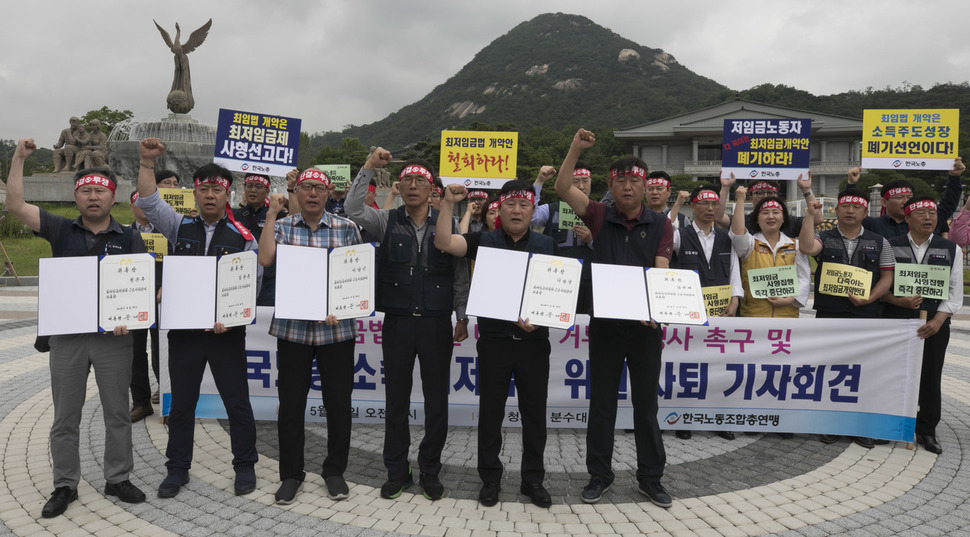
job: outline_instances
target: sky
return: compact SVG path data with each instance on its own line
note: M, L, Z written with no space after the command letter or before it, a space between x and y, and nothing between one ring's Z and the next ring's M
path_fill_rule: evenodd
M35 138L39 146L51 147L70 117L103 107L132 110L137 121L153 121L168 116L165 99L172 83L173 57L153 23L153 18L174 37L176 21L181 24L182 40L212 17L213 25L205 42L189 56L195 105L193 118L215 125L219 107L300 118L303 131L314 133L374 122L423 97L471 61L477 52L519 24L545 12L580 14L643 46L663 49L692 71L739 91L764 83L785 84L819 95L866 89L967 81L970 77L970 40L966 36L970 3L963 0L817 0L679 1L629 0L493 0L476 2L417 0L279 0L167 0L160 2L89 0L85 2L4 2L0 39L0 139Z

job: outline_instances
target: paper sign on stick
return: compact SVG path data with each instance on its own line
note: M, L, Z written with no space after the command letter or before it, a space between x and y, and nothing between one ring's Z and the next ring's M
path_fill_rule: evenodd
M951 267L947 266L904 263L896 263L894 271L893 294L897 296L910 296L919 295L925 298L947 300L949 293L949 282Z

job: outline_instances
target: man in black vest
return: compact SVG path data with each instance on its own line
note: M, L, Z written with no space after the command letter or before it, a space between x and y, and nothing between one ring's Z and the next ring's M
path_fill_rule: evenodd
M251 232L258 244L269 207L270 180L269 176L258 174L249 174L244 177L244 187L243 202L239 207L232 210L235 220L241 223ZM275 276L276 270L275 263L263 268L263 272L260 291L257 297L257 306L275 306ZM283 208L275 217L280 220L287 215L286 203Z
M592 251L590 245L592 238L588 228L582 225L566 226L560 226L560 200L554 202L538 205L533 214L530 224L537 227L542 226L542 233L554 239L564 256L580 259L584 261L588 259ZM577 163L573 172L572 183L578 190L588 197L591 193L591 182L592 174L589 167L582 163ZM542 187L547 180L556 175L556 169L551 166L542 166L533 184L533 189L538 201Z
M345 208L350 219L382 240L378 263L377 308L385 313L382 329L382 347L386 397L384 459L389 478L381 489L381 497L394 499L414 483L408 457L410 443L409 416L413 369L416 355L420 364L425 414L425 436L419 447L418 463L424 495L431 500L441 499L445 489L440 481L441 453L447 437L449 380L454 341L467 339L467 318L465 314L468 292L468 275L467 262L434 248L434 230L440 213L430 208L429 203L434 177L430 164L420 159L405 162L398 183L404 205L392 210L375 209L365 204L367 187L376 169L387 165L393 159L388 151L378 148L369 156L348 191ZM456 313L457 323L452 334L451 311Z
M963 267L962 252L956 244L935 234L938 224L937 205L930 197L917 197L909 200L904 207L905 221L909 230L908 234L895 237L889 240L897 263L906 263L941 266L950 268L947 300L924 298L917 288L914 293L900 296L891 293L882 297L886 304L883 316L890 318L919 318L921 310L927 313L927 322L918 329L917 334L924 341L916 423L916 440L932 453L941 454L942 449L936 435L936 428L941 418L941 388L942 370L950 333L950 317L962 307L963 287Z
M169 438L166 453L168 474L159 487L159 498L173 498L188 481L192 457L196 407L205 366L209 365L228 415L235 476L234 490L237 496L255 491L256 481L254 466L257 461L255 424L249 397L244 326L228 328L217 322L211 330L169 330L169 368L172 391L172 404L168 420ZM195 196L199 217L181 216L159 196L154 179L154 162L165 150L159 138L148 138L141 141L138 183L139 199L135 202L145 213L149 220L174 246L172 255L219 256L255 249L254 237L244 226L233 219L228 203L232 174L217 164L205 164L194 173Z
M661 367L661 337L659 325L652 323L597 318L594 310L589 327L590 418L587 433L587 467L592 479L582 492L583 502L595 504L612 484L615 475L611 467L619 385L625 361L628 367L634 411L634 431L637 450L637 475L639 491L660 507L669 507L672 501L661 483L666 459L658 421L658 386ZM672 249L672 227L667 217L648 209L644 203L647 168L641 158L629 157L613 162L610 166L609 189L615 203L609 206L591 200L571 183L574 165L582 151L594 146L594 134L581 128L574 137L557 177L556 192L580 217L590 230L594 239L591 262L649 267L668 267Z
M526 318L515 323L480 317L478 321L480 337L477 343L478 359L479 418L478 439L478 472L483 482L479 497L480 504L493 507L498 501L503 467L499 457L502 444L502 428L510 383L514 375L522 421L523 448L520 491L539 507L548 508L552 500L542 484L544 477L543 453L546 441L546 409L551 348L548 328L532 326ZM450 223L454 205L465 197L467 191L462 185L452 184L447 187L436 229L435 246L455 256L476 259L479 246L553 255L559 255L559 250L552 238L532 232L529 227L534 207L534 194L523 180L505 182L499 194L501 228L491 232L472 232L460 236L452 234Z
M882 317L879 300L891 290L895 262L892 249L887 240L880 235L863 228L862 222L868 211L868 200L847 190L839 194L836 210L838 224L835 229L823 231L814 237L814 226L804 226L799 236L799 247L805 255L816 257L818 266L815 272L815 285L814 306L817 318L877 318ZM867 270L873 274L869 299L863 299L851 294L848 298L819 293L821 276L824 272L826 263L849 265ZM814 218L821 212L821 203L816 201L807 205L807 218ZM862 447L872 448L877 441L867 437L853 437L854 441ZM820 440L825 443L835 442L836 438L831 435L821 435Z
M703 185L695 188L690 194L689 198L694 217L693 223L683 227L679 227L674 234L673 243L674 254L671 265L677 268L693 270L699 274L702 287L718 287L728 285L732 287L730 302L719 315L723 317L734 317L744 292L741 281L738 260L727 230L713 225L719 201L718 193L712 186ZM679 430L674 434L681 439L689 439L693 436L690 430ZM728 440L732 440L736 437L732 431L717 431L717 435Z
M55 490L41 512L44 519L62 515L70 503L78 498L77 488L80 479L79 428L90 367L94 368L105 424L104 475L106 482L104 493L128 503L144 502L146 496L128 480L133 466L131 424L128 408L128 390L131 377L132 337L124 325L107 335L97 333L50 336L50 353L51 388L54 406L54 417L50 433L50 441ZM23 174L24 162L36 148L32 138L18 140L11 164L6 187L6 209L39 236L50 241L53 257L66 257L141 253L147 251L140 236L128 227L122 227L109 214L115 200L116 181L113 172L103 167L80 170L75 176L75 201L81 216L73 220L51 214L24 199ZM97 282L79 282L80 285L97 285Z

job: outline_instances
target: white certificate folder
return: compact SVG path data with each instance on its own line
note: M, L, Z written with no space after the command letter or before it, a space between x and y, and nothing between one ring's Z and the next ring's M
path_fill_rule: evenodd
M219 257L207 256L165 256L163 260L161 315L160 327L167 330L180 329L212 329L216 322L222 322L226 327L241 326L256 323L256 251L246 251Z
M276 268L275 318L317 321L324 321L331 312L338 320L371 316L375 309L375 280L376 250L372 244L364 243L330 249L288 245L277 245Z

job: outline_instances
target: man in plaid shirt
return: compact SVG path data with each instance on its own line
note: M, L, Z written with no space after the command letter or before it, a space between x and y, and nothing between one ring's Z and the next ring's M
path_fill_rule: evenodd
M331 314L324 322L274 318L268 333L278 338L278 388L279 398L278 421L280 475L282 483L275 496L276 503L291 504L301 488L306 475L304 470L305 412L312 375L312 363L317 358L317 372L321 380L323 402L327 413L328 449L321 471L331 499L342 500L349 496L349 488L342 476L347 466L350 447L351 414L356 326L352 319L338 321ZM300 173L294 189L302 212L277 220L276 216L288 201L281 193L272 196L263 230L274 229L274 234L263 233L260 238L258 260L265 267L275 263L277 244L324 248L347 246L362 242L357 226L353 222L324 211L332 187L326 174L312 168ZM306 278L315 278L318 273L309 266Z

